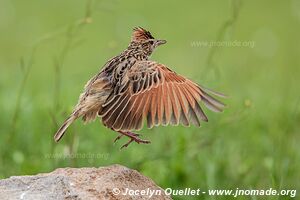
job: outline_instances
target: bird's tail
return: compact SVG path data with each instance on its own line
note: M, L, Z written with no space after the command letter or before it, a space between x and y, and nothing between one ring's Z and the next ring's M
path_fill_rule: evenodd
M77 117L73 114L71 115L66 119L62 125L58 130L54 136L54 140L57 142L62 138L66 130L78 117Z

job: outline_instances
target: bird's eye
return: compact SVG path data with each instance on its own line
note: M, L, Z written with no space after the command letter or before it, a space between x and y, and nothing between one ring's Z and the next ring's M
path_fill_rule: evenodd
M154 43L154 41L150 41L150 44L153 45Z

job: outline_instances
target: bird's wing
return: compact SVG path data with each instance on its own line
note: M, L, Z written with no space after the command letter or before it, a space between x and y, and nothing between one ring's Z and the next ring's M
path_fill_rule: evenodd
M187 126L191 123L200 126L200 120L207 121L207 117L197 102L201 101L211 110L217 112L221 112L225 105L207 93L208 92L217 96L224 97L222 94L204 89L195 83L177 74L165 66L156 62L150 61L141 61L132 66L121 80L116 86L114 91L103 105L103 108L99 114L102 118L103 123L107 126L116 130L128 131L131 130L138 130L142 128L144 119L147 119L148 128L159 125L177 125L180 123Z

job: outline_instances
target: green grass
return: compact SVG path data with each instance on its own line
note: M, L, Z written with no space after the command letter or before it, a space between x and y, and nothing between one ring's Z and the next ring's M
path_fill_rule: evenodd
M92 1L90 5L85 1L42 1L32 0L28 1L2 0L0 4L0 128L0 179L14 175L31 174L47 172L59 167L103 166L117 163L136 169L152 179L161 187L215 189L270 189L300 189L300 149L299 145L300 97L300 62L299 53L300 9L295 0L289 1L197 1L189 3L185 1L175 3L156 1L133 3L117 0ZM134 144L120 152L119 147L127 141L123 139L113 146L116 134L97 122L84 126L81 120L72 125L61 142L56 145L53 140L53 134L76 103L78 96L87 80L99 71L105 61L122 51L130 40L131 29L135 26L142 26L150 30L155 37L168 40L167 44L157 49L152 58L199 83L229 95L225 101L228 106L224 113L218 114L205 110L209 118L209 123L203 123L202 128L190 127L157 127L151 130L144 128L141 132L144 137L152 141L152 145L140 145ZM254 41L254 47L192 47L192 41ZM68 155L69 153L77 154L77 158L47 158L48 154ZM204 195L201 199L226 199L226 197L211 197ZM290 199L276 196L261 199ZM79 158L85 155L94 155L98 158ZM237 199L257 199L254 197L240 197ZM187 199L184 197L174 197L174 199Z

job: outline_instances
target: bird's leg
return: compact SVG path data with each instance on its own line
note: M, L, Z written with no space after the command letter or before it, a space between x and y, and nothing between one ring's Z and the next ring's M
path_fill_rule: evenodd
M140 143L148 144L151 142L148 140L144 140L139 137L140 135L141 134L137 134L132 132L116 131L121 134L113 141L115 142L121 138L121 137L126 136L130 138L129 142L128 142L121 147L121 149L128 146L130 143L134 141L135 142L139 144Z
M121 134L119 136L115 138L114 143L116 142L125 135L128 136L125 134L127 133L123 134L125 133L121 131L115 131L119 133ZM135 136L135 137L142 136L139 134L135 134L137 133L128 132L131 134ZM116 130L112 129L114 131Z

